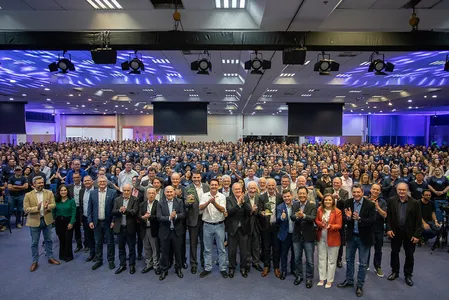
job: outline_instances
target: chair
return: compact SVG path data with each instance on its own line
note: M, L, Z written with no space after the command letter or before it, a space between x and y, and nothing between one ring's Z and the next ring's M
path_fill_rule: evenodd
M11 228L10 217L9 208L9 204L0 204L0 224L3 225L7 226L8 230L9 228L10 233L12 233Z

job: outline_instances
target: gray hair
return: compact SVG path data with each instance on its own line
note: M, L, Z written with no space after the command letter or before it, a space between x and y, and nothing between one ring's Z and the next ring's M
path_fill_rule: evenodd
M37 176L33 178L32 181L33 185L35 185L35 183L39 180L43 180L45 179L41 176Z
M226 179L230 179L231 181L231 177L230 176L226 174L227 175L223 175L222 178L222 180Z

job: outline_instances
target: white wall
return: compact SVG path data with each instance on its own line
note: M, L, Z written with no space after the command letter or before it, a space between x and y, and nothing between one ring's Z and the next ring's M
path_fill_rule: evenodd
M231 141L236 142L241 136L241 122L242 116L232 115L208 115L208 135L182 136L176 136L177 140L182 140L190 142L195 141L220 141L222 140L226 142Z
M83 127L66 127L66 136L67 138L74 137L78 137L83 139L104 140L115 140L116 136L115 128L105 128Z
M51 135L55 134L55 123L46 123L30 122L26 122L26 134L29 135L38 135L51 134Z
M242 134L245 136L252 135L263 135L267 136L271 135L276 136L284 136L288 135L288 120L287 116L259 116L255 115L253 116L244 116L244 121Z
M343 136L362 136L365 130L366 124L366 116L350 115L344 115L343 118Z
M134 139L134 129L132 128L122 128L122 140L130 140Z

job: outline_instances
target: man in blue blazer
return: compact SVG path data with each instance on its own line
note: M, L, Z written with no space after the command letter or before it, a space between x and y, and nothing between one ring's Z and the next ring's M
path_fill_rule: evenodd
M103 242L106 237L107 243L107 257L110 269L114 269L115 265L114 261L115 255L115 248L113 232L115 218L112 214L115 199L117 196L115 190L107 188L107 180L106 176L99 176L97 179L98 189L90 193L88 207L88 217L89 227L94 230L95 246L95 251L96 255L95 259L96 263L93 265L92 270L95 270L103 265Z
M284 202L278 205L276 211L276 218L279 225L279 229L277 237L280 245L281 274L279 278L284 281L288 270L287 269L288 253L293 244L294 223L290 217L294 215L292 207L293 198L292 194L290 190L284 190L282 196Z

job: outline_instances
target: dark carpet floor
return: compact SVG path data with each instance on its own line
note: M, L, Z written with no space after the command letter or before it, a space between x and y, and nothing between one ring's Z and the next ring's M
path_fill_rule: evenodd
M13 229L12 235L8 231L0 233L0 300L43 299L47 300L56 299L70 300L89 299L107 300L114 299L212 299L216 300L225 299L239 300L262 299L356 299L355 292L352 288L340 289L335 286L345 278L345 266L341 269L337 269L334 286L330 289L316 286L318 275L316 267L314 285L311 289L306 289L304 283L298 286L293 285L294 277L290 274L285 281L277 280L272 271L267 278L262 278L253 268L245 280L238 272L233 279L223 279L218 272L218 267L214 265L213 274L201 280L198 274L192 275L189 270L183 270L185 278L179 279L172 268L164 281L160 282L153 271L146 274L139 273L144 266L144 261L137 261L137 273L132 275L127 271L117 275L105 265L95 271L91 270L92 262L84 262L87 255L83 252L77 253L73 261L56 266L47 263L41 241L39 268L32 274L29 269L31 263L30 236L29 229L25 227L21 229ZM414 287L409 287L405 284L403 276L393 282L388 281L389 268L390 244L386 243L384 247L383 269L385 274L385 278L378 278L373 271L373 267L368 271L364 291L363 299L418 299L429 300L448 299L449 287L448 281L449 269L449 253L438 248L432 255L427 245L417 249L415 255ZM59 244L56 236L53 232L53 241L54 252L57 256ZM118 257L115 264L118 266Z

